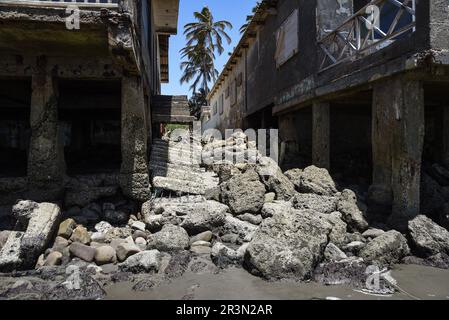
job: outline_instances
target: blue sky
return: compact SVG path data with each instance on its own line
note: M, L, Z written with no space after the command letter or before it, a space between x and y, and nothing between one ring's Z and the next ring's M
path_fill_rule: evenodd
M240 37L239 28L245 23L247 15L251 14L251 11L257 1L255 0L180 0L180 6L178 28L178 35L170 37L170 53L169 60L170 84L162 84L162 94L169 95L191 95L188 84L181 85L179 81L181 75L180 64L181 60L179 52L184 46L186 41L183 32L184 25L193 21L193 12L200 11L204 6L208 6L214 16L215 20L227 20L233 24L233 30L227 30L232 39L232 43L228 46L226 42L224 54L217 56L215 64L219 73L229 58L228 52L232 52L234 47L238 44Z

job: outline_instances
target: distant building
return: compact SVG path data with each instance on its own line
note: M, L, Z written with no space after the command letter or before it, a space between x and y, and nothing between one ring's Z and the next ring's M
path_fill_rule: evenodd
M392 207L392 223L404 227L404 222L420 213L420 186L422 162L449 164L449 95L449 1L383 0L280 0L264 1L207 98L211 109L209 117L203 117L203 128L259 128L278 127L281 140L282 167L302 167L312 163L330 169L334 175L349 178L346 182L370 186L370 202Z
M45 199L59 199L71 188L79 175L98 174L88 182L81 182L81 188L96 188L88 192L89 196L110 196L117 182L126 196L139 200L147 200L149 193L148 146L151 142L152 112L159 107L165 112L164 106L154 105L153 101L171 102L170 97L159 98L161 83L168 82L168 61L169 37L177 32L179 0L129 0L75 1L0 0L0 203L8 203L18 198Z

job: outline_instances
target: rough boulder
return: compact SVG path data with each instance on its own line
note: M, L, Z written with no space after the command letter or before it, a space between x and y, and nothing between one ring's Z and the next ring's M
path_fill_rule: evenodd
M246 213L258 213L264 204L264 196L266 192L264 184L260 181L259 176L254 170L249 170L243 174L232 177L230 180L221 185L221 198L223 202L229 206L233 214L238 215Z
M328 222L318 217L315 212L304 210L295 210L291 209L274 215L273 218L266 219L255 233L252 240L248 246L245 258L246 263L250 270L268 279L279 279L286 278L302 280L309 277L317 264L323 259L324 251L328 243L328 236L331 231L332 227Z

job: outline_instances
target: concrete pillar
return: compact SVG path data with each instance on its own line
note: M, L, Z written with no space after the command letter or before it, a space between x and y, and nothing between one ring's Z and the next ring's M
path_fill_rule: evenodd
M313 123L312 136L312 161L314 165L323 168L330 169L330 107L329 103L319 102L313 103L313 114L312 118Z
M389 224L401 231L406 230L408 221L420 213L420 186L422 154L424 141L424 90L421 82L402 78L394 78L375 85L373 100L373 130L372 134L373 144L373 186L383 186L386 190L390 189L392 194L392 213L389 219Z
M442 136L443 134L442 140L443 144L442 157L442 162L447 166L449 166L449 106L444 106L443 109L443 115Z
M122 80L122 105L121 144L122 154L121 177L121 187L124 194L129 197L139 201L143 201L148 200L150 193L150 187L147 154L147 125L146 120L144 94L142 84L140 77L124 77Z
M283 115L279 117L279 126L280 150L280 154L279 163L282 165L288 164L292 161L291 156L298 152L298 143L296 137L298 128L295 127L295 120L294 116L290 115Z
M57 188L62 190L62 185L65 172L64 155L62 141L59 130L58 121L58 96L55 82L48 70L45 57L41 57L37 59L36 67L32 79L32 91L30 121L31 133L28 161L28 172L31 194L38 194L33 198L55 198L50 193L56 192Z

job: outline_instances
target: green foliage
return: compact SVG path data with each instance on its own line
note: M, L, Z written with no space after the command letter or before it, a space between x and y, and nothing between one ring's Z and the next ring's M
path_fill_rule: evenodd
M207 105L207 101L206 96L204 89L201 88L198 92L195 92L189 101L189 106L191 115L195 117L198 120L201 114L201 110L202 106L206 106Z
M265 4L265 2L260 2L260 1L256 3L255 7L253 7L252 11L252 15L248 15L246 19L246 23L244 25L243 24L239 30L241 34L245 33L245 32L247 29L257 11L262 8Z
M172 132L177 129L180 129L189 130L189 125L181 124L174 124L168 123L170 124L166 124L165 127L167 131Z

